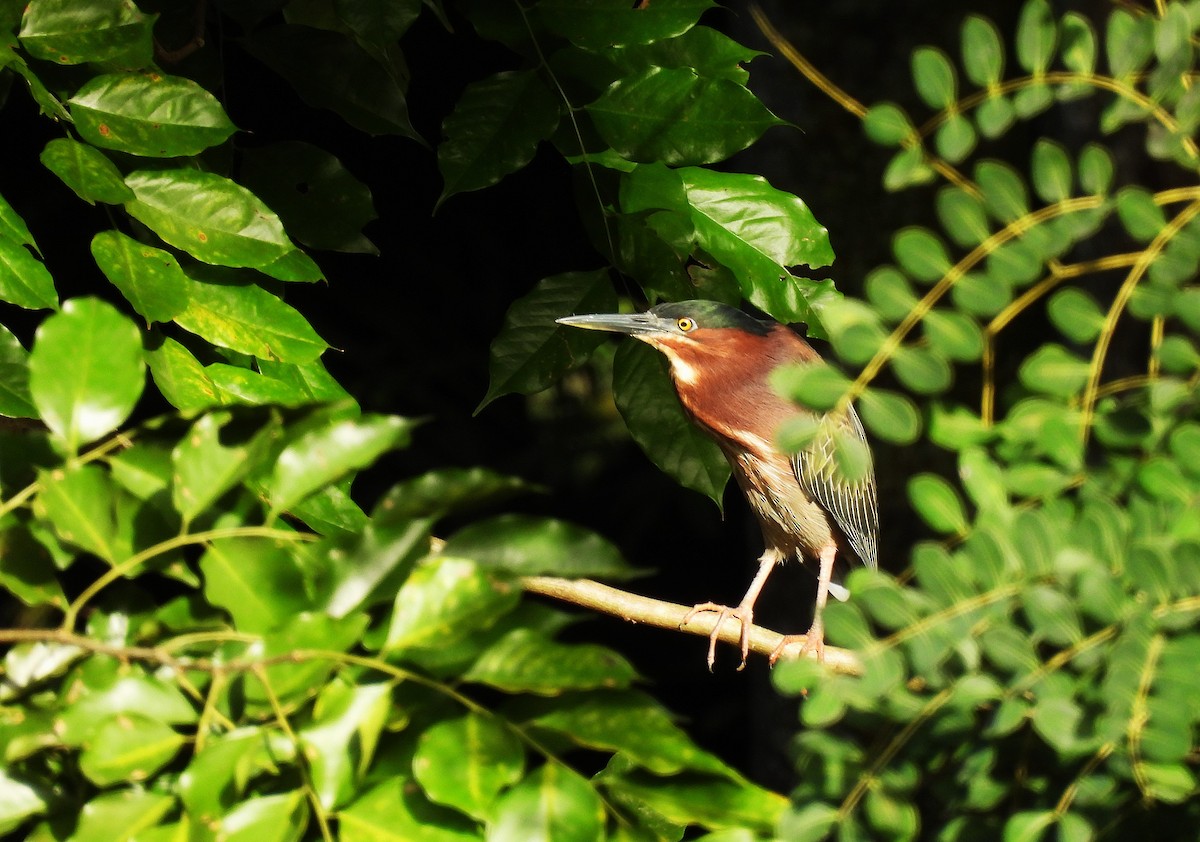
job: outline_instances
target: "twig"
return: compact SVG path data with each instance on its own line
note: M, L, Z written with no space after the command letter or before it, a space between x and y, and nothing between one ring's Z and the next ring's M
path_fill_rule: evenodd
M697 615L684 626L682 621L692 607L658 600L630 593L590 580L534 576L522 578L521 583L526 590L637 623L708 637L714 628L716 617L708 613ZM848 650L825 646L825 664L835 672L850 675L862 675L862 666L856 654ZM783 638L780 633L756 625L750 629L750 651L767 656L773 652ZM718 639L737 646L741 629L736 622L725 622ZM781 657L784 661L798 658L804 642L799 641L786 646Z

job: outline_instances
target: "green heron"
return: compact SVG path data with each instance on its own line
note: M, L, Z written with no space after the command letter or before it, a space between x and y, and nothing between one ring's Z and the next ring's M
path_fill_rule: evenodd
M859 562L872 569L877 566L877 491L870 460L857 478L847 477L836 462L834 427L820 423L815 439L794 456L782 452L773 441L782 422L806 411L774 392L768 375L779 365L819 361L819 354L793 330L779 323L760 321L737 309L716 302L699 300L659 305L643 313L579 315L556 320L562 325L627 334L650 345L668 357L672 379L683 408L694 422L720 446L761 527L765 547L757 572L742 600L735 608L708 602L694 606L682 623L705 611L719 614L710 637L708 664L712 669L719 630L728 617L740 622L741 670L747 658L754 603L774 566L794 556L815 558L820 566L813 622L806 636L786 635L769 659L773 665L787 645L804 637L803 653L814 652L819 660L824 660L824 630L822 614L829 593L844 601L849 593L833 580L835 558ZM864 430L852 407L843 413L824 416L839 427L838 434L853 436L866 445Z

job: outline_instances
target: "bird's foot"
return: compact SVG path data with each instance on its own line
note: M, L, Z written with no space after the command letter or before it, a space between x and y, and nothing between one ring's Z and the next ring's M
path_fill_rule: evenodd
M718 614L709 638L709 646L707 660L708 669L712 673L715 662L715 652L721 629L726 619L733 617L740 622L740 636L739 641L741 656L741 661L737 669L741 671L745 668L749 647L749 633L753 623L753 611L751 606L729 607L710 602L706 602L694 606L685 616L680 624L681 628L687 625L698 614L710 612Z
M807 633L802 635L785 635L769 656L769 663L773 667L789 645L803 641L799 656L801 658L806 657L810 651L815 653L816 661L823 663L825 659L825 653L823 623L814 622Z

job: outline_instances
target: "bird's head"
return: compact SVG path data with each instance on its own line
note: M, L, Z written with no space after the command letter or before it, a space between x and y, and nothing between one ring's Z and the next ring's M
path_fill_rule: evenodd
M629 314L593 314L559 318L558 323L581 328L626 334L653 346L668 357L677 380L692 384L719 360L729 361L740 360L747 362L763 354L773 325L756 319L737 309L721 303L707 300L693 300L658 305L645 312Z

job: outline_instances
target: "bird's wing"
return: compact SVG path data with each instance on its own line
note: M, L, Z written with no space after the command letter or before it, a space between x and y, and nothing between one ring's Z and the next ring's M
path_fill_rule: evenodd
M803 491L830 514L862 562L871 569L877 568L877 547L878 525L877 492L873 468L870 463L862 476L853 482L848 481L837 464L834 436L822 431L810 445L792 457L793 471ZM854 409L850 407L841 420L845 433L866 442L865 432Z

